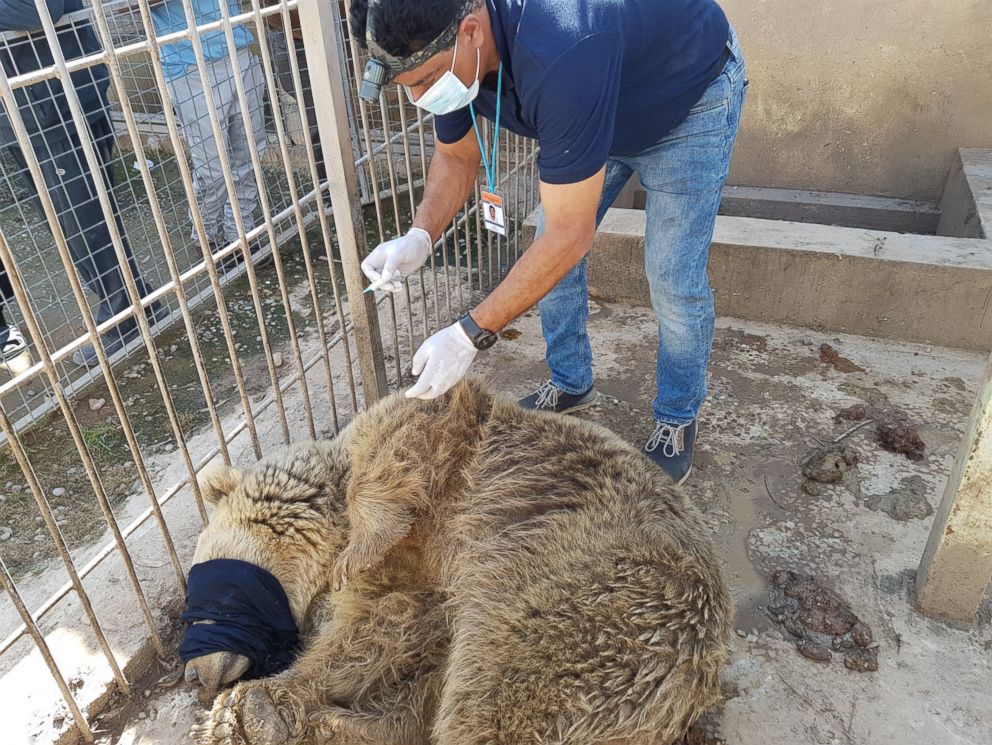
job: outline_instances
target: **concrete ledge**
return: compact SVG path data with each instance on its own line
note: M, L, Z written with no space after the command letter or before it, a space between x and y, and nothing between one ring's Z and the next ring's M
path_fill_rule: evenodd
M941 204L941 217L937 230L938 235L973 238L992 238L992 150L962 148L958 150L957 157L947 180Z
M985 351L992 348L992 241L917 235L750 218L720 216L717 221L709 268L719 314L758 321L778 322L821 329ZM589 278L591 293L607 300L649 305L648 287L643 268L643 240L646 213L639 210L611 209L602 223L590 257ZM532 234L535 217L526 221Z
M724 189L720 210L721 215L783 220L837 226L853 227L874 230L930 234L936 233L940 216L937 203L865 195L739 186L729 186Z
M876 230L930 234L937 233L941 210L937 203L876 196L775 188L740 186L727 186L723 190L720 211L721 215L771 219L852 227ZM645 209L646 195L635 173L615 202L614 207L632 209Z

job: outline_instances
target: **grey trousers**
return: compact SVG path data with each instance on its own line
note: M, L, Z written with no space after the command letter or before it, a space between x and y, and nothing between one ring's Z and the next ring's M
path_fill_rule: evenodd
M321 148L314 101L310 81L307 62L302 41L297 39L295 45L297 63L304 100L298 103L304 110L305 124L308 128L313 146L318 175L321 181L326 180L326 171ZM296 98L295 82L293 77L287 40L283 31L278 29L268 29L266 36L272 65L280 87L287 95Z
M266 146L263 110L264 74L258 57L246 47L237 52L239 71L235 71L228 56L207 64L207 76L220 123L223 140L219 144L214 136L200 74L193 66L185 75L170 81L168 85L174 108L180 122L193 165L194 185L205 228L210 239L228 243L237 240L236 224L225 183L219 148L223 148L228 155L237 203L246 230L254 228L259 195L251 160L248 137L252 137L261 156ZM244 82L252 132L246 132L234 80L234 74L239 74Z

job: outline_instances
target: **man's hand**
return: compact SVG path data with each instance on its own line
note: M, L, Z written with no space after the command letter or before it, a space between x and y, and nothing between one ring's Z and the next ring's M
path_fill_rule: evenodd
M433 242L429 233L421 228L414 227L404 235L381 244L374 249L361 264L361 269L371 282L370 290L379 289L390 292L398 292L402 287L402 280L421 267L433 250Z
M433 399L445 393L465 376L478 351L458 322L441 330L429 338L420 346L413 360L413 374L420 376L417 382L404 394L409 398Z
M402 287L402 280L421 267L432 251L434 236L441 236L471 192L476 181L481 155L473 132L468 132L458 143L438 143L431 161L422 201L416 210L414 225L406 235L381 244L362 262L361 268L371 282L370 290L380 289L390 292L398 292Z

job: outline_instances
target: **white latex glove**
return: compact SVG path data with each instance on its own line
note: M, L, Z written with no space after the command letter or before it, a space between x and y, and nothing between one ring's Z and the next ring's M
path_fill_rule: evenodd
M365 259L361 264L361 269L371 282L369 290L379 289L390 292L398 292L402 287L402 280L414 272L422 266L433 250L433 242L429 233L421 228L414 227L404 235L378 245Z
M404 395L409 398L433 399L445 393L465 376L478 351L458 322L441 330L426 340L420 347L414 357L412 372L420 378Z

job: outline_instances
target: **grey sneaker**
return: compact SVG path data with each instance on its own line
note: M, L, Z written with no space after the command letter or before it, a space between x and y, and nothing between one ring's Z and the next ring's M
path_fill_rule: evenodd
M519 404L523 409L550 411L558 413L568 413L588 408L595 404L598 398L598 393L593 386L581 394L570 394L556 387L549 379L531 395L519 400Z
M646 455L672 478L676 485L682 485L691 474L697 430L697 420L681 425L673 425L663 422L656 422L654 431L648 439L644 449Z

